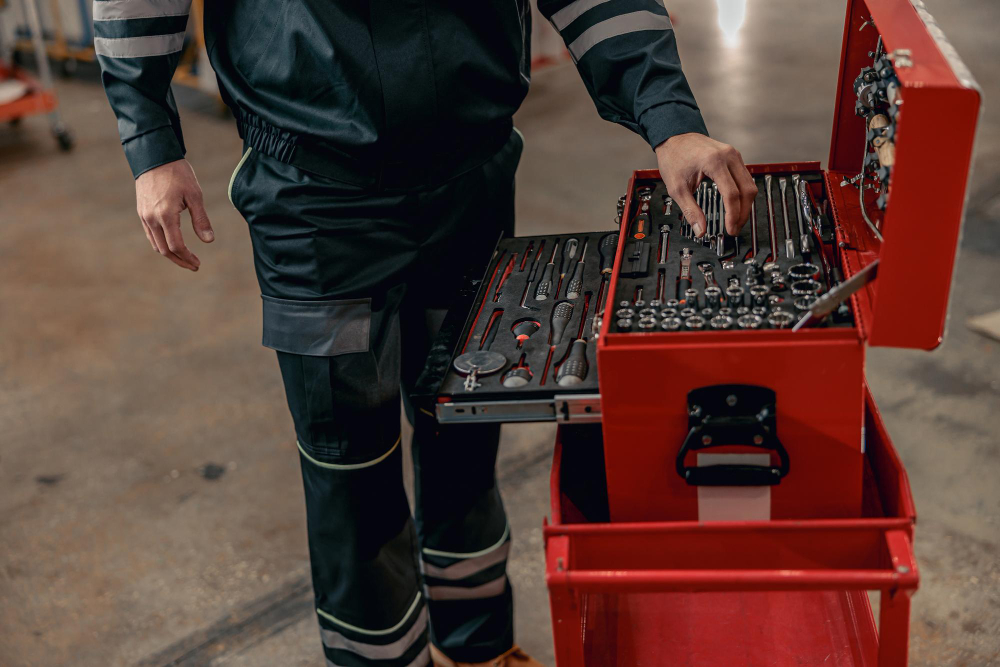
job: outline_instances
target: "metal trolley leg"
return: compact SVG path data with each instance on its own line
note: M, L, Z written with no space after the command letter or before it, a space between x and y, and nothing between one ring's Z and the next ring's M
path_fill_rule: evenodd
M23 4L37 63L40 81L44 89L52 91L54 87L49 60L45 47L41 24L35 0L23 0ZM73 139L68 129L63 122L57 108L49 112L51 130L62 150L70 150L73 145Z

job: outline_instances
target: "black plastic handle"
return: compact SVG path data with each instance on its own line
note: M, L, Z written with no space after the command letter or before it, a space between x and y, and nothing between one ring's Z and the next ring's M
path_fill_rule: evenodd
M675 463L677 472L689 485L704 486L753 486L776 485L790 471L789 455L776 435L776 410L775 393L768 388L752 385L715 385L692 390L688 395L689 431L677 455ZM729 445L743 445L777 453L780 465L721 464L705 466L685 466L685 459L688 453Z

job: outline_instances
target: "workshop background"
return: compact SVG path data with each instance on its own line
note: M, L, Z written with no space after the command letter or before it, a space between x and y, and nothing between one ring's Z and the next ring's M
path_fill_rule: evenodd
M0 665L317 665L321 659L311 600L298 455L273 352L260 346L260 307L248 235L225 192L242 147L232 120L221 112L202 58L193 49L176 87L190 159L200 179L218 240L206 247L184 232L203 262L197 275L177 268L150 250L136 217L133 185L92 59L86 2L63 0L41 6L53 66L59 113L76 146L62 152L44 114L0 127ZM912 483L919 517L916 542L922 581L912 611L912 665L1000 665L1000 341L1000 245L1000 41L1000 4L992 0L925 0L980 84L985 100L945 343L935 352L871 349L867 375ZM669 3L685 69L713 136L740 149L747 164L827 158L845 3L822 0L674 0ZM556 34L536 16L535 67L531 92L515 120L527 141L517 180L517 227L519 235L608 229L631 170L655 165L642 139L599 118ZM541 538L554 426L505 426L499 474L515 538L510 568L517 603L517 640L541 660L553 664ZM13 48L27 62L22 0L10 0L0 12L5 60ZM951 165L927 164L926 197L934 197L935 173Z

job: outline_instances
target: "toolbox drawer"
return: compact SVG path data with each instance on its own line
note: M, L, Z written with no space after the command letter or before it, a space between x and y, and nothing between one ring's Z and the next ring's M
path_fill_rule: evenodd
M786 665L818 664L873 665L881 653L894 658L878 664L905 664L909 597L919 584L912 544L915 513L907 477L869 394L865 393L867 448L864 458L863 508L857 514L825 519L724 522L689 521L606 523L608 508L603 500L600 432L560 426L551 475L551 523L544 528L547 582L550 593L557 662L560 667L761 664ZM877 630L865 590L883 592Z
M468 281L458 303L450 310L419 381L415 395L440 423L557 421L567 423L599 422L601 418L594 322L600 303L606 300L609 274L617 247L617 231L500 239L483 276ZM493 365L470 381L462 362L476 354ZM573 378L562 372L573 350L580 360ZM561 318L562 333L552 327ZM512 368L521 375L512 380ZM553 319L556 312L566 317Z

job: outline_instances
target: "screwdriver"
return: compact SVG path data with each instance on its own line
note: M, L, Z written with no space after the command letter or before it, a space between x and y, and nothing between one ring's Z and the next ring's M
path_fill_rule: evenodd
M558 369L556 379L558 386L572 386L582 383L586 377L589 369L586 353L587 340L583 338L583 330L589 308L591 293L587 292L585 299L584 309L577 338L573 341L568 355Z
M562 285L570 265L573 261L576 255L578 248L578 240L575 238L569 238L564 244L563 248L562 261L560 267L560 274L559 279L555 293L557 297L561 289Z
M519 268L519 272L524 272L527 261L533 249L534 245L534 241L530 241L526 249Z
M535 299L541 301L548 299L552 284L553 275L555 267L555 259L558 252L559 244L559 239L556 239L549 262L545 266L540 279L536 288Z
M566 294L566 298L575 299L579 297L582 290L582 283L585 265L585 258L589 244L589 238L586 239L578 261L575 266L573 273L567 287Z
M601 260L601 273L606 274L612 272L619 236L618 232L606 235L602 238L599 244L599 248Z
M517 253L513 253L502 275L495 292L493 300L494 302L498 302L503 293L503 288L509 277L513 271L514 266L516 262Z
M505 310L501 309L496 309L492 314L487 324L487 327L482 339L481 338L479 349L489 351L496 337L497 332L499 328L497 325L498 321L502 316Z
M519 387L527 385L530 381L533 375L528 364L526 362L526 354L522 354L517 364L510 368L501 381L504 387Z
M522 308L530 310L538 310L538 308L533 306L526 306L525 303L529 289L537 274L537 266L545 245L545 240L542 240L539 246L538 250L532 263L532 267L527 280L519 305Z
M574 308L573 304L568 301L561 301L556 304L552 312L549 339L550 347L540 383L540 386L544 386L554 350L560 344L567 326L572 316Z
M648 214L644 212L637 214L633 227L631 235L634 239L640 240L645 238L649 231L650 223Z

